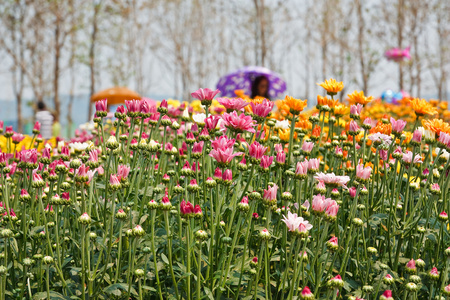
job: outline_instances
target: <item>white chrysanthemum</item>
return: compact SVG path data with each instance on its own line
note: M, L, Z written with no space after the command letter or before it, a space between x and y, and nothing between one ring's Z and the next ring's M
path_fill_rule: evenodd
M85 142L82 143L78 142L73 142L75 143L70 143L69 146L72 150L83 151L90 146L89 145L89 144Z
M203 125L205 124L206 114L203 113L199 113L199 114L192 115L194 116L192 117L194 121L195 122L199 125Z
M275 124L275 129L282 129L284 130L289 128L290 126L290 124L288 120L279 121L277 120Z

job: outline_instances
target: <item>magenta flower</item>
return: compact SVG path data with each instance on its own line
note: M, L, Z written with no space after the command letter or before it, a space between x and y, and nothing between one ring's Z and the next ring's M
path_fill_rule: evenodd
M316 180L323 181L326 185L337 186L338 186L346 188L345 184L346 185L350 179L350 177L348 176L340 176L333 174L335 173L330 173L326 174L321 172L316 174L314 177Z
M394 298L392 296L392 292L391 290L387 290L380 296L380 300L394 300Z
M283 146L280 144L275 144L274 147L275 152L282 152L283 150Z
M300 217L295 213L290 213L292 212L288 211L288 215L287 217L283 215L283 219L282 220L286 225L289 231L297 233L304 233L310 230L313 226L307 221Z
M353 120L351 120L349 126L349 132L352 133L358 133L360 130L360 128L357 123Z
M265 188L264 191L263 200L267 201L268 202L276 202L277 197L277 193L278 187L275 183L273 186L269 186L267 190Z
M104 99L100 100L96 102L95 103L96 111L99 112L107 112L107 99Z
M230 139L226 136L220 136L211 142L211 145L213 149L221 149L233 147L235 142L235 139Z
M302 291L301 294L301 299L314 299L314 295L313 294L308 286L305 286Z
M192 93L191 94L192 97L199 100L203 102L204 101L212 102L213 98L221 91L217 89L214 91L208 88L200 88L200 89ZM203 105L205 104L203 103L202 103Z
M98 151L96 150L92 150L90 151L89 152L89 161L94 162L98 162Z
M351 197L353 198L356 197L357 190L356 187L350 187L352 188L348 189L350 196Z
M219 116L213 115L211 115L204 119L205 127L209 132L215 130L218 124L221 119Z
M313 159L309 159L308 164L308 169L312 171L313 172L317 172L319 170L320 164L320 159L315 158Z
M331 237L327 242L327 247L329 244L329 246L337 248L338 246L338 238L336 237Z
M271 112L274 105L274 104L272 101L265 99L260 103L259 104L251 102L250 101L250 105L252 109L253 115L254 115L260 118L265 118Z
M406 269L410 271L411 272L415 272L416 270L416 263L414 259L411 259L406 265Z
M326 210L325 211L326 217L332 220L333 220L337 217L338 209L339 211L339 206L336 201L332 200L330 201L328 201Z
M34 148L32 149L20 151L20 161L33 164L37 163L38 154L36 149ZM46 149L48 149L47 147Z
M306 178L307 175L309 162L306 160L302 162L297 162L295 173L295 175Z
M311 142L304 141L303 146L302 144L302 148L301 148L304 153L310 153L312 150L314 146L314 144L315 143Z
M250 103L240 98L217 98L217 101L226 108L227 112L229 112L233 110L239 111L241 110L249 104Z
M232 180L232 171L230 169L227 169L223 172L222 176L222 180L226 182L231 182Z
M198 142L195 142L193 145L192 149L192 153L202 153L204 144L204 142L202 141Z
M437 268L435 267L433 267L431 271L428 273L432 276L436 276L439 277L439 273Z
M261 145L261 144L256 141L255 141L250 145L249 150L249 155L256 160L260 160L263 156L267 149L268 148Z
M119 165L118 168L117 175L120 180L122 179L126 179L128 176L130 171L130 167L123 165Z
M25 137L23 134L19 133L13 133L12 138L13 143L16 143L17 144L21 142Z
M222 180L222 170L220 168L216 168L214 174L214 178L217 180Z
M314 195L312 202L312 209L314 212L321 213L325 211L327 209L329 200L330 201L332 201L331 199L321 195L322 194L317 194L319 195Z
M189 216L194 213L194 206L189 201L187 202L183 199L181 203L180 204L180 212L182 216Z
M406 121L400 119L396 121L395 119L391 117L390 120L392 128L392 130L394 133L401 134L407 123Z
M125 100L125 104L127 108L128 114L132 113L136 113L140 112L140 100Z
M413 160L414 163L422 163L421 157L418 153L414 158L414 161L412 155L414 154L411 151L407 150L406 151L406 152L402 154L403 156L402 160L406 163L410 164Z
M147 117L149 117L152 112L152 110L151 108L155 106L153 105L152 105L149 99L142 99L140 102L139 112L140 112L142 116Z
M359 180L363 181L367 181L370 177L372 170L372 168L370 167L365 167L361 164L358 164L356 168L356 176Z
M119 178L115 175L111 174L110 176L110 180L109 182L110 186L115 187L120 187L121 184L120 183Z
M6 126L5 132L5 136L6 135L12 136L14 132L13 130L13 126Z
M251 116L247 116L243 114L239 115L234 111L232 112L223 114L222 119L224 122L224 126L229 129L235 132L241 133L244 132L249 132L254 133L255 131L254 126L256 125L256 121L252 119L252 117Z
M220 165L225 166L229 164L232 160L234 157L239 156L245 153L240 152L234 153L233 152L233 147L229 147L231 148L219 149L212 149L209 154L209 156L213 157L217 162Z
M274 157L272 156L268 156L264 155L261 159L260 167L264 169L268 169L271 165L274 159Z
M279 152L278 152L276 156L276 162L279 164L284 164L286 159L286 153L283 151Z
M368 117L364 119L363 124L364 125L368 127L370 130L375 125L373 120L370 118Z
M362 105L358 103L358 104L355 105L351 105L350 110L350 115L357 116L359 116L360 115L363 108L363 105Z
M398 48L392 48L385 51L384 55L388 60L392 60L396 62L399 62L403 60L407 60L411 58L410 51L410 47L408 47L404 49Z
M450 134L444 133L446 132L441 132L439 136L438 142L443 146L445 147L449 147L450 145Z
M41 124L37 121L36 121L34 126L32 130L34 134L38 134L40 132Z

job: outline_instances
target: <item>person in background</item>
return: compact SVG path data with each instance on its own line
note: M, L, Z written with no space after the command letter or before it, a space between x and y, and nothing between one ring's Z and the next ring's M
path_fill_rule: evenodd
M270 100L269 93L269 80L264 76L257 76L253 82L252 87L252 91L251 98L253 99L258 96L263 97Z
M52 114L52 115L54 119L52 127L52 136L55 137L59 137L61 133L61 124L60 124L58 116L56 114Z
M37 108L38 110L35 116L36 121L40 123L41 125L40 132L43 138L46 139L50 139L52 136L52 127L54 118L52 114L46 108L46 106L44 102L40 101L37 104Z

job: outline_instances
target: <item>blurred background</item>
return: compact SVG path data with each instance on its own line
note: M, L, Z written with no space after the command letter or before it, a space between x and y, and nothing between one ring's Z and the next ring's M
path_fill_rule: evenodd
M201 87L215 88L220 77L244 66L264 66L279 74L286 83L288 95L308 100L309 107L315 105L317 94L323 91L315 84L331 77L345 83L344 96L356 89L377 97L387 90L408 92L412 97L449 99L450 45L450 0L159 0L1 0L0 6L0 119L18 131L31 133L37 101L44 101L61 123L63 136L71 136L75 128L92 118L90 99L97 91L116 86L126 86L142 96L157 100L170 98L189 101L190 93ZM398 60L395 50L405 56Z

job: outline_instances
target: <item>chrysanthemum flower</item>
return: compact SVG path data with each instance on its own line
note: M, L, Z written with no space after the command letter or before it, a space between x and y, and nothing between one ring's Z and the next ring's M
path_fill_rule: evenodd
M331 95L335 95L339 92L344 88L344 86L343 82L338 82L334 79L332 78L330 79L325 81L319 84L318 82L318 85L324 88L327 92L327 94Z
M353 93L347 95L348 97L349 102L353 104L358 104L365 105L369 103L375 99L371 96L368 97L364 96L364 92L362 91L359 92L355 90Z
M284 103L288 108L289 106L290 112L294 115L298 115L307 105L307 100L296 99L290 96L286 95L284 102Z
M425 100L426 99L412 98L414 99L410 100L411 105L415 112L417 116L432 115L434 115L438 113L437 109L432 105Z

